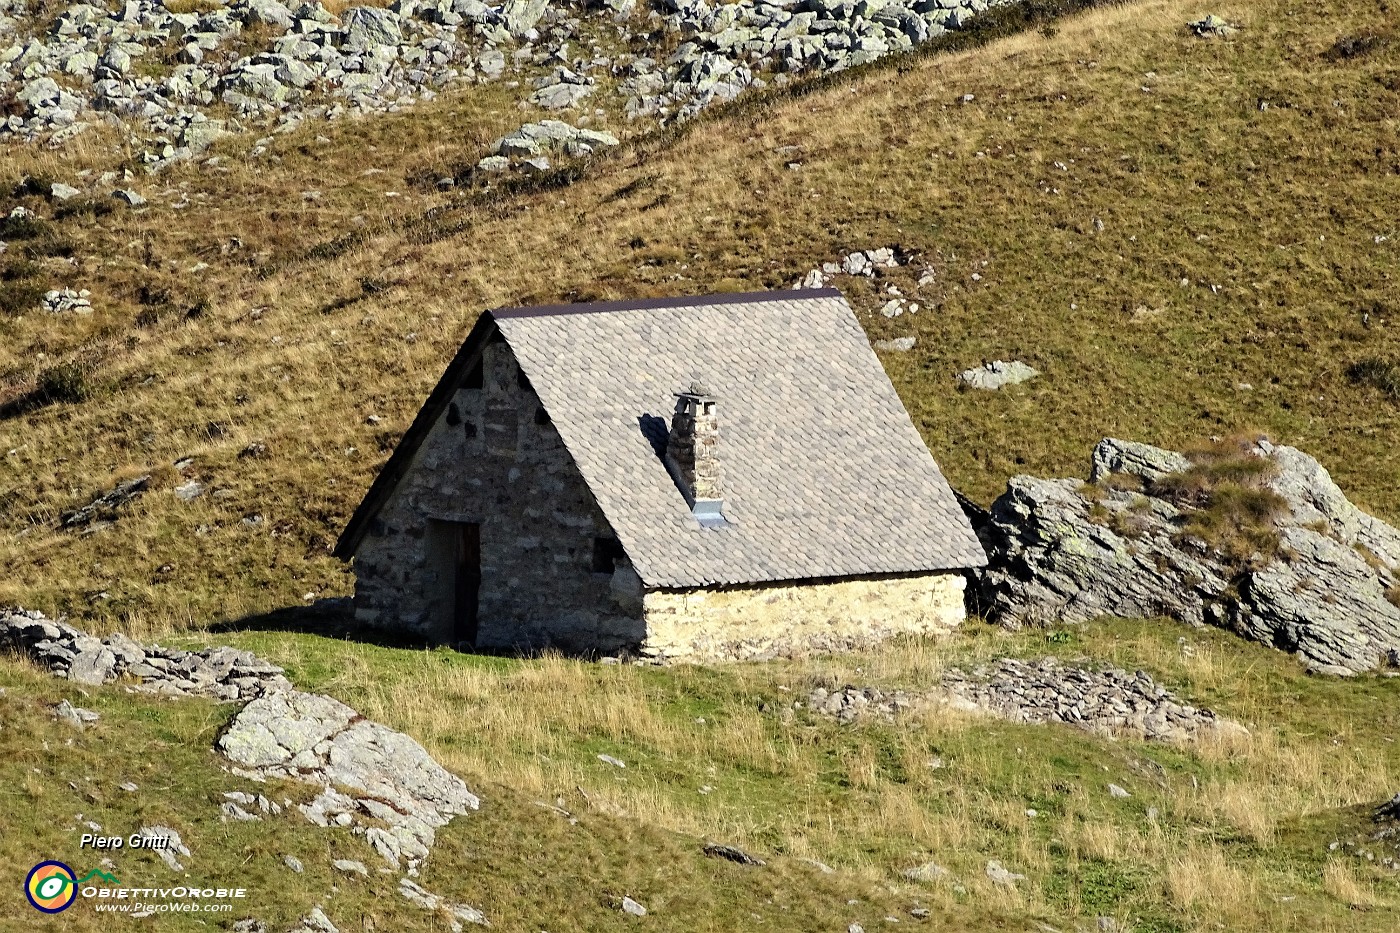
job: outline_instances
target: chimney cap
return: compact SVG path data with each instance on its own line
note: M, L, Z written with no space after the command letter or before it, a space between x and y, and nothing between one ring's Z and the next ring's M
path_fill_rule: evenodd
M705 398L713 400L715 397L704 384L697 380L692 380L686 388L675 393L678 397Z

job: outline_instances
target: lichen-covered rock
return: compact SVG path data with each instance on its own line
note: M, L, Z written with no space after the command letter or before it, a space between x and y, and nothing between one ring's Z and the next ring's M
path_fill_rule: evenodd
M479 802L462 780L441 767L418 743L406 735L360 717L354 710L333 698L288 690L253 700L237 715L216 742L219 752L257 777L285 777L325 786L316 799L300 808L309 820L323 826L359 824L370 844L396 869L405 861L411 875L426 858L435 838L435 830L455 816L478 808ZM363 826L366 815L384 825Z
M1275 557L1239 566L1183 529L1187 513L1169 498L1155 494L1153 484L1192 465L1183 455L1142 444L1105 438L1094 451L1091 479L1100 484L1091 490L1078 480L1015 477L992 507L988 524L980 532L990 562L981 582L982 609L991 619L1007 626L1056 621L1084 621L1097 616L1168 617L1194 624L1210 623L1228 627L1256 641L1293 652L1313 671L1337 674L1366 671L1400 662L1400 606L1395 603L1400 556L1400 531L1350 504L1318 461L1294 448L1258 441L1251 454L1272 461L1272 473L1262 485L1287 505L1276 523L1280 546ZM1120 489L1106 480L1117 473L1145 480L1143 492Z
M1215 605L1230 584L1227 575L1207 558L1203 547L1195 552L1180 548L1171 541L1181 512L1173 504L1154 500L1148 513L1132 513L1137 528L1131 540L1090 516L1094 503L1081 492L1082 482L1070 479L1046 480L1017 475L991 509L989 523L981 535L990 562L981 582L985 614L1007 627L1063 621L1078 622L1105 615L1136 617L1168 616L1198 625L1205 621L1207 609ZM1133 502L1129 495L1108 493L1097 503L1111 515L1129 515Z
M1008 385L1013 385L1028 381L1039 376L1040 372L1020 361L1008 361L996 360L959 373L957 379L960 384L972 388L988 390L997 390Z

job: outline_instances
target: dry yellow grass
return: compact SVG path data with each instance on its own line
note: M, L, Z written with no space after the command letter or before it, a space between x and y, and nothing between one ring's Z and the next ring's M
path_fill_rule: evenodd
M1182 655L1174 627L1122 623L1077 629L1072 643L1045 644L1035 635L972 630L949 640L895 643L847 657L704 669L596 665L566 658L469 662L445 652L393 652L372 646L256 634L244 642L298 673L351 703L367 715L415 735L442 761L478 788L500 783L543 801L768 853L820 860L862 883L915 893L927 906L982 903L1015 915L1052 917L1079 910L1114 915L1131 928L1185 930L1375 929L1400 894L1393 881L1357 880L1376 907L1352 925L1318 905L1325 889L1335 901L1349 876L1337 867L1324 872L1326 838L1298 849L1299 824L1388 796L1400 782L1400 756L1381 737L1398 729L1384 683L1331 683L1301 676L1288 660L1216 633L1192 634L1193 655ZM942 669L1005 653L1120 658L1128 645L1166 665L1142 664L1164 683L1233 717L1236 699L1253 713L1250 736L1177 748L1092 739L1071 729L1019 726L936 707L889 725L877 719L842 727L792 708L814 684L839 682L920 689ZM913 884L900 872L932 860L953 873L946 883ZM994 884L984 872L991 858L1029 878L1012 890ZM1129 787L1134 797L1115 802L1105 788L1110 781ZM1219 667L1245 672L1230 682L1215 682ZM1349 741L1337 744L1338 726L1355 722ZM602 764L598 753L623 759L625 770Z
M1167 862L1165 875L1167 891L1173 904L1190 915L1205 918L1225 929L1241 929L1257 926L1257 913L1260 899L1257 880L1233 865L1218 844L1192 846Z
M1362 878L1357 867L1341 859L1330 859L1325 865L1323 871L1323 880L1324 890L1330 895L1353 909L1368 909L1378 906L1374 884Z

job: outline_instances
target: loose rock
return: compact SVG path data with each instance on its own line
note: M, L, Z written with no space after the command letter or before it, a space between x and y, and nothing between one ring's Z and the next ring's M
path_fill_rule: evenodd
M446 911L450 918L450 929L455 933L461 933L464 923L486 926L490 925L484 913L478 909L467 905L450 902L438 895L428 892L407 877L400 879L399 890L403 897L423 909L434 912Z
M142 826L139 831L139 835L146 839L161 839L165 841L162 848L149 848L173 871L180 872L184 870L184 866L177 860L176 856L181 855L187 858L191 858L191 852L183 843L179 833L173 829L162 825Z
M80 728L89 723L97 722L100 718L98 714L90 710L74 706L67 700L63 700L54 709L55 718Z
M990 390L996 390L1008 385L1023 383L1039 376L1040 372L1020 361L1006 361L996 360L959 373L957 379L959 383L971 388Z
M766 864L764 860L753 856L734 846L711 843L704 846L703 851L707 856L724 859L740 864L754 866L762 866Z
M985 871L987 876L993 883L1004 886L1013 887L1017 881L1025 880L1026 876L1022 874L1012 872L1003 867L1000 862L993 860L988 860Z

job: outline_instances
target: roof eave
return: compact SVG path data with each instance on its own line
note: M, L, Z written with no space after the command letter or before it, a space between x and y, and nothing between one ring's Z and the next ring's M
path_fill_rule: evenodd
M804 576L758 577L728 580L711 580L707 579L651 581L643 579L643 588L649 591L673 591L736 587L756 587L790 585L807 585L824 582L909 577L938 574L958 574L979 569L986 566L985 556L981 562L943 566L906 569L884 569Z

